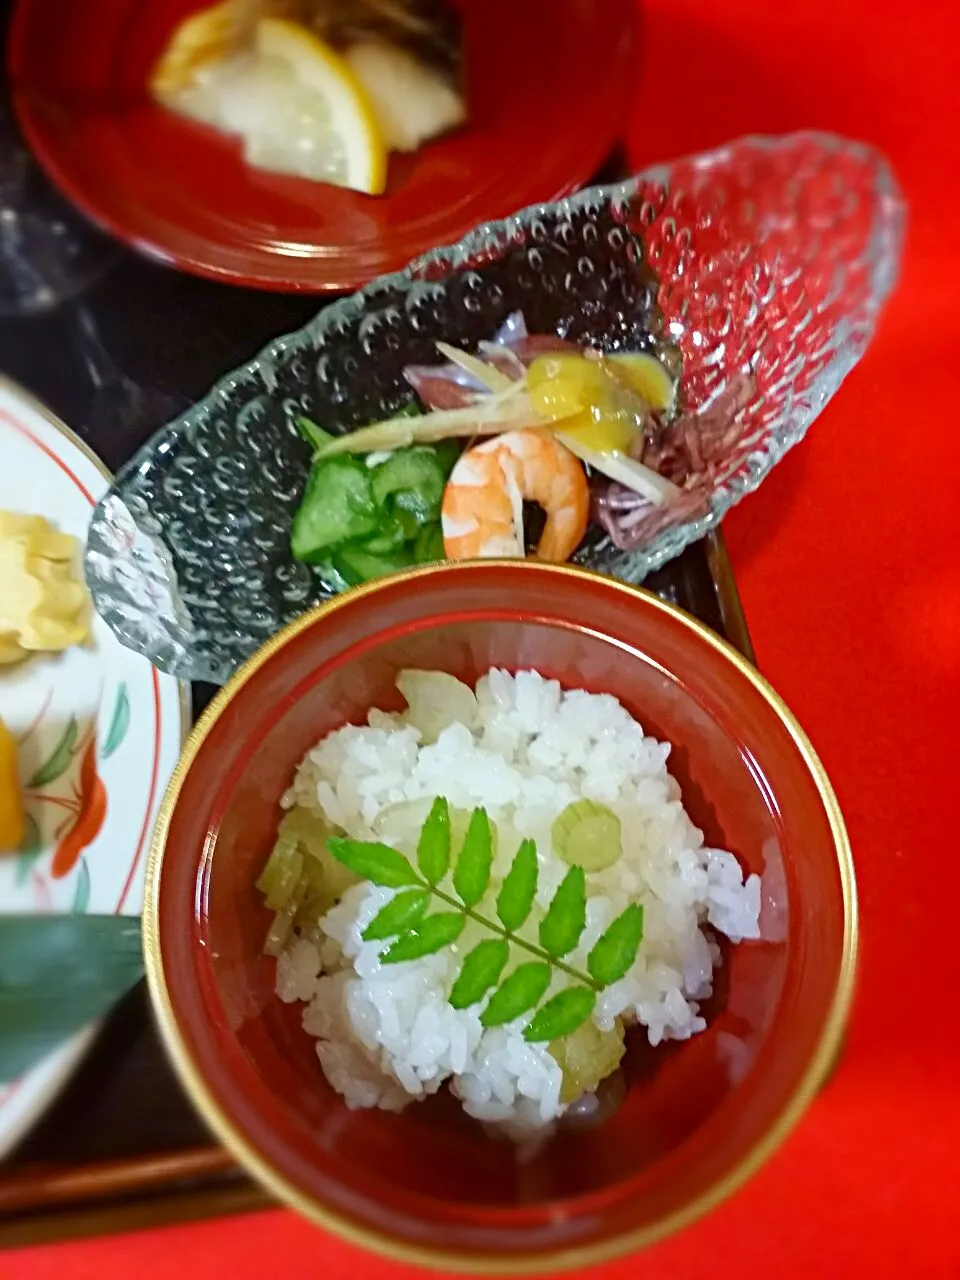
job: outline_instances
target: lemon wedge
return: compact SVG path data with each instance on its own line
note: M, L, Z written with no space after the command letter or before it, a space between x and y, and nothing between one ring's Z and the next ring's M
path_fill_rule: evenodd
M226 42L221 5L193 18L179 29L150 82L155 96L166 107L242 139L246 162L257 168L346 187L369 194L381 194L387 182L387 147L372 105L356 74L338 53L298 23L265 17L258 22L253 50L232 54Z

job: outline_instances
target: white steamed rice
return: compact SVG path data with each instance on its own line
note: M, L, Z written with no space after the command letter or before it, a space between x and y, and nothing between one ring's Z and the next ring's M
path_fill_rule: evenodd
M284 804L304 806L360 841L387 838L380 831L398 803L410 801L445 796L454 808L484 807L498 829L498 850L486 905L493 913L493 899L522 837L537 841L539 864L538 906L545 909L568 867L551 849L551 825L561 810L579 797L598 801L614 810L622 823L623 855L611 868L588 876L587 928L568 962L583 968L590 948L610 922L631 902L643 902L645 927L638 959L625 977L599 995L593 1017L599 1030L610 1030L616 1018L643 1026L652 1046L666 1039L684 1040L705 1029L698 1005L711 994L713 970L721 956L705 925L735 941L759 937L760 878L744 877L734 854L706 847L681 804L679 786L666 769L670 746L646 735L615 697L568 690L530 670L511 675L495 668L478 682L479 723L472 729L453 723L429 746L400 717L373 710L367 727L347 726L332 733L306 755ZM384 942L362 942L361 932L394 892L365 883L351 888L312 930L295 936L277 962L277 994L286 1002L304 1001L303 1030L315 1039L324 1075L350 1106L397 1109L436 1092L446 1081L473 1117L525 1126L546 1125L563 1113L561 1069L543 1044L528 1044L522 1036L529 1014L504 1027L482 1029L479 1006L458 1012L446 1000L463 955L484 935L471 923L454 948L405 964L384 966L378 961ZM395 841L409 856L415 853L415 831L408 845Z

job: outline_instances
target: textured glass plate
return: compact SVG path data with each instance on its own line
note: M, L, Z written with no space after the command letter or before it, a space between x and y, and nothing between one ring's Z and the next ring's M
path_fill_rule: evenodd
M628 349L650 345L653 330L678 347L683 357L682 391L688 410L707 406L739 370L752 370L757 384L738 446L717 475L707 515L668 529L640 551L620 552L601 533L592 534L576 556L580 563L638 583L716 525L805 432L862 354L896 276L904 221L903 202L885 160L863 145L816 133L774 139L748 138L716 151L659 166L621 184L600 188L478 228L456 246L438 249L322 311L304 330L274 340L259 356L224 379L200 403L156 434L122 471L95 514L88 543L87 574L98 610L122 641L177 677L221 683L272 633L330 593L312 570L292 560L288 543L291 520L307 477L310 455L292 422L302 412L332 430L348 429L389 415L410 398L401 370L407 363L435 363L437 338L467 347L491 336L510 312L521 308L531 329Z

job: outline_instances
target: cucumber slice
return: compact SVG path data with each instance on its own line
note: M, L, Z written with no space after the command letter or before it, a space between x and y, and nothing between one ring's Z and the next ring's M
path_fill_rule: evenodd
M370 553L362 544L339 547L334 557L334 565L351 585L356 585L383 577L399 571L409 566L413 559L405 547L391 553L378 555Z
M295 558L310 563L318 563L327 559L328 548L376 533L381 517L371 492L370 476L362 462L350 457L336 456L316 464L311 471L302 502L294 517L291 535L291 548Z
M422 528L414 544L414 558L419 564L441 562L446 558L442 530L439 524L430 524Z
M405 528L395 514L388 512L382 515L377 532L371 537L363 542L363 550L375 555L389 554L400 549L408 539Z
M400 493L414 492L426 509L439 509L446 478L435 451L429 448L407 448L394 453L372 473L372 489L374 501L383 507L391 496L396 495L399 505L407 506L399 501Z

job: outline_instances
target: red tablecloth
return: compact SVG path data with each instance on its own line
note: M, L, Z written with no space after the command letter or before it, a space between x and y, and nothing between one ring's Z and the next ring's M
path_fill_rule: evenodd
M862 137L888 153L910 200L911 213L904 276L873 347L802 445L725 524L761 667L803 721L832 776L846 813L858 868L862 913L861 981L842 1067L781 1151L739 1196L685 1234L600 1272L608 1280L644 1275L691 1280L735 1268L742 1280L793 1276L960 1277L960 1059L953 1030L958 846L951 793L960 783L955 725L960 711L960 248L960 11L955 0L896 5L890 0L808 0L796 5L745 0L649 0L630 159L637 165L749 132L817 127ZM414 1274L356 1252L280 1211L178 1228L7 1253L0 1258L0 1274L13 1280L175 1280L320 1275L380 1280Z

